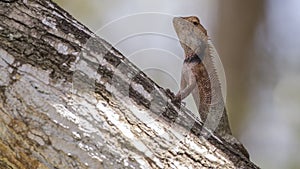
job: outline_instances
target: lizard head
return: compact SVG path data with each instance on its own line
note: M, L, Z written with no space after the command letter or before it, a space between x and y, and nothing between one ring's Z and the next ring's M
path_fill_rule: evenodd
M198 17L194 16L189 16L191 17L182 17L182 18L191 23L196 27L199 29L207 36L207 30L202 26Z
M201 57L206 48L208 38L206 29L202 26L198 17L194 16L190 16L188 17L175 17L173 20L173 25L178 37L181 44L185 52L186 57L190 57L196 54Z

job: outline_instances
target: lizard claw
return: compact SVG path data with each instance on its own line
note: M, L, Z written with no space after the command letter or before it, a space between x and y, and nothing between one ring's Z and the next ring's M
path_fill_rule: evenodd
M171 97L172 98L176 97L175 96L175 95L170 89L166 89L165 91L167 96Z
M182 100L180 95L176 95L176 97L175 95L172 101L172 102L176 104L180 104Z
M171 102L176 105L179 106L181 102L181 98L179 95L179 97L173 93L170 89L166 89L165 92L166 95L170 98L171 98Z

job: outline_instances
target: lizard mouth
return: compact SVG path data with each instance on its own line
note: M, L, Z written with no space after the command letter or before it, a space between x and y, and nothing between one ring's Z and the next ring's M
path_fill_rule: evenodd
M181 17L174 17L173 20L173 25L178 36L179 32L178 33L179 30L175 28L179 28L178 27L182 19Z
M181 20L181 17L174 17L173 20L173 24L177 23L180 18Z

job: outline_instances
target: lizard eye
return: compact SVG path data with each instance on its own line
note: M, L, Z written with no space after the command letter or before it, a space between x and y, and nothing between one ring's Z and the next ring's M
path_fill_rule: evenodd
M196 26L200 23L196 21L195 21L191 22Z

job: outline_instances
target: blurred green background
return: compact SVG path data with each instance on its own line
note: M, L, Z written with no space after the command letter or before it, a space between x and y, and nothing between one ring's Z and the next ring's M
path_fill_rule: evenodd
M251 158L260 167L268 169L293 169L300 168L300 133L300 40L300 1L296 0L253 0L249 1L231 0L153 0L149 1L133 0L91 0L87 1L79 0L56 0L57 3L85 25L112 44L160 85L173 91L178 91L183 54L172 26L171 20L173 16L183 16L196 15L201 19L201 23L206 27L222 61L226 74L227 88L227 107L233 132L249 150ZM187 101L191 110L196 111L190 97Z

